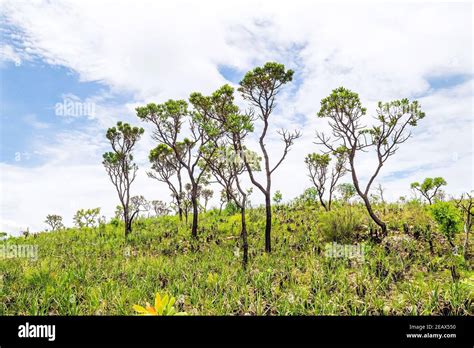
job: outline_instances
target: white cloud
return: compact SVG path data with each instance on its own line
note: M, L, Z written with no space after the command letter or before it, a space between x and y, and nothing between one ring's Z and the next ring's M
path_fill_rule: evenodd
M1 46L0 44L0 64L4 64L7 62L13 62L16 66L20 66L22 62L22 60L20 56L11 45L6 45L2 44Z
M318 149L313 143L315 130L326 130L325 121L316 118L320 100L341 84L359 93L362 101L372 112L376 101L418 97L427 115L412 137L384 167L380 177L390 199L409 193L409 182L428 176L445 176L449 184L448 192L458 193L472 188L472 5L468 3L357 3L317 3L313 1L284 2L250 1L217 2L174 1L170 2L92 1L8 1L3 5L7 24L15 26L16 53L43 59L46 63L62 65L78 73L81 81L100 81L111 89L87 100L95 102L95 116L90 128L61 133L52 141L45 139L37 144L46 161L39 167L31 168L2 164L2 222L0 228L5 229L17 223L41 228L45 214L56 212L70 218L77 208L101 206L110 217L116 202L115 193L102 168L100 154L108 148L104 136L105 130L120 118L138 125L133 107L150 101L161 102L169 98L186 98L194 90L210 93L226 82L218 69L222 64L243 72L270 59L280 61L296 71L296 80L283 94L272 120L271 133L267 143L274 164L282 150L275 132L279 127L300 128L304 120L303 137L298 140L287 159L274 176L273 189L282 191L286 200L310 185L303 163L304 155ZM145 176L147 151L153 146L148 129L137 149L137 159L142 166L135 186L136 192L150 199L168 199L166 188ZM467 83L445 90L430 89L429 77L456 74L471 76ZM360 175L366 179L374 165L373 158L360 157ZM108 102L121 91L133 96L126 104L116 105ZM261 194L254 188L253 202L261 201Z

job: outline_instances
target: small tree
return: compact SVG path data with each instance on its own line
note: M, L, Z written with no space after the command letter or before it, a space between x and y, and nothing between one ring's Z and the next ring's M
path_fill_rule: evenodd
M428 202L431 205L438 196L441 187L447 185L447 183L444 178L440 177L433 178L426 178L421 184L418 182L414 182L411 184L411 188L419 192Z
M222 186L228 201L226 210L232 202L241 210L241 231L243 255L243 267L246 267L248 260L248 243L246 221L246 207L249 190L244 190L240 177L248 168L254 171L259 170L258 164L259 159L256 154L244 148L243 142L248 133L253 130L251 115L242 114L239 109L234 103L234 89L228 85L224 85L210 96L204 96L199 93L193 93L192 102L198 113L208 120L206 129L210 140L209 144L201 149L203 155L202 168L207 168L214 176L217 182Z
M265 178L264 182L257 181L254 175L251 164L244 159L251 182L261 191L265 198L266 221L265 232L265 252L271 252L271 227L272 222L271 195L271 176L284 160L295 140L301 136L300 132L291 133L286 130L279 131L284 145L283 154L273 167L270 164L270 160L265 143L265 139L268 131L270 117L276 106L276 98L285 84L292 81L294 71L285 69L284 65L273 62L268 62L262 67L258 67L246 73L240 84L238 91L242 94L243 98L250 103L251 107L257 110L259 119L263 122L262 131L259 138L260 149L263 155ZM241 154L244 150L240 148Z
M204 201L204 210L207 211L207 206L208 202L213 196L213 190L207 188L203 188L201 192L201 196L203 197Z
M455 234L459 231L462 221L461 216L459 212L453 204L449 202L438 201L431 206L431 212L434 219L439 226L441 231L445 236L453 249L455 246L453 242Z
M314 187L310 187L306 189L305 189L302 194L299 195L294 201L294 203L298 204L307 205L312 205L318 202L318 196L317 191Z
M53 214L49 214L44 222L50 226L52 231L60 230L64 228L64 226L62 222L63 218L61 216Z
M336 159L336 163L330 174L329 174L329 168L331 158L329 154L319 154L313 153L306 156L305 161L307 168L309 172L309 176L317 191L319 200L326 211L330 211L332 202L333 194L336 188L337 183L342 176L347 172L346 164L347 160L347 155L344 147L335 150L333 154ZM327 203L325 202L324 195L325 194L328 174L330 178Z
M150 151L149 160L152 165L152 171L146 173L148 176L162 182L167 184L177 208L180 221L182 221L182 217L183 213L182 209L183 185L181 172L183 167L182 163L180 162L172 148L165 144L159 144L158 146ZM177 182L173 179L175 175L177 179ZM182 153L181 156L185 156Z
M106 135L112 147L113 152L108 152L103 155L103 164L108 174L111 181L114 185L118 194L123 210L123 216L125 224L125 236L132 232L132 222L133 218L130 213L130 189L131 185L135 179L138 167L133 161L133 149L136 143L144 132L144 128L132 127L127 123L118 122L116 127L109 128Z
M464 225L465 239L463 248L464 250L464 257L467 258L468 256L469 240L469 234L472 228L473 223L474 211L474 197L471 193L466 193L461 195L460 199L455 201L457 208L461 211L464 216Z
M354 184L346 183L342 183L337 186L337 189L342 198L347 205L349 203L351 198L353 198L356 194L357 193L355 187L352 185Z
M386 204L385 203L384 195L385 189L380 183L375 187L375 191L382 204Z
M139 216L140 212L148 212L150 209L150 203L146 200L144 196L140 195L141 196L135 196L131 197L130 202L130 210L132 214L132 219Z
M123 211L123 207L121 205L117 205L114 213L114 217L117 219L123 219L124 216Z
M447 239L452 249L452 254L447 257L448 262L453 281L458 281L460 276L457 270L460 259L457 254L457 248L454 243L455 234L461 229L462 219L459 210L450 202L437 201L430 206L432 215L436 222L437 222L440 229Z
M222 189L220 192L220 197L219 204L220 202L219 209L219 214L223 213L222 212L222 209L224 205L228 203L228 199L227 194L225 189Z
M142 120L152 123L155 127L153 137L159 144L163 144L170 148L174 153L175 158L186 171L190 181L191 188L189 197L193 210L192 236L197 239L198 223L198 210L199 206L198 197L198 189L205 179L204 175L206 170L199 171L198 163L201 159L201 155L200 148L206 145L209 140L207 136L208 132L205 129L206 121L201 114L188 111L188 105L186 101L182 100L169 100L162 104L158 104L151 103L143 107L136 108L137 116ZM179 136L183 131L183 124L187 119L189 122L189 130L190 136L180 141ZM189 98L192 102L193 95Z
M273 202L277 205L279 205L281 202L283 198L282 194L278 189L274 194L273 198Z
M100 210L99 206L98 208L88 209L81 209L77 211L73 218L75 225L80 228L87 227L93 227L97 225L99 221Z
M156 216L161 216L168 215L170 211L166 203L160 200L152 200L151 203Z
M366 113L366 108L362 107L358 94L342 87L332 91L331 95L321 101L321 107L317 117L329 119L329 125L332 131L332 138L322 133L317 133L317 143L323 145L329 152L333 152L341 146L345 148L347 152L349 165L353 183L358 194L362 199L371 218L381 229L383 237L387 232L386 223L373 211L369 196L369 192L372 184L389 157L395 154L398 149L399 145L407 141L412 134L407 129L416 125L425 115L421 110L417 101L411 102L407 99L398 100L386 103L379 102L376 112L375 124L370 127L364 126L361 122ZM356 155L362 152L366 152L371 149L375 151L377 165L364 188L360 183L355 162Z

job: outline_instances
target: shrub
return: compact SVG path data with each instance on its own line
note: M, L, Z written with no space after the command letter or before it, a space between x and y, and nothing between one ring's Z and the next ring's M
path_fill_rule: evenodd
M49 214L46 218L45 223L49 225L50 226L52 231L60 230L64 228L64 226L62 222L63 218L61 216L53 214Z
M353 208L347 207L342 207L339 209L322 213L320 217L319 228L325 241L333 241L343 243L350 243L355 239L357 232L363 230L363 214Z
M237 206L233 201L228 201L226 205L224 211L225 215L230 216L238 213L239 211L238 207Z
M97 226L98 222L99 222L100 208L95 208L91 209L81 209L77 211L73 218L75 225L80 228L87 227L93 227Z
M448 202L439 201L431 206L431 213L433 217L437 223L441 231L446 237L452 247L454 247L453 240L455 233L459 231L461 227L462 223L461 215L454 205Z

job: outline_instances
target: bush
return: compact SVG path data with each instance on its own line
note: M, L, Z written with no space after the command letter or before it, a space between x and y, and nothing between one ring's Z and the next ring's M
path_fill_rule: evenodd
M452 203L448 202L439 201L431 206L431 213L433 217L437 223L441 231L446 237L453 248L453 239L456 232L460 230L462 226L462 221L460 212L456 208Z
M356 239L357 232L363 230L363 225L364 217L360 212L350 207L341 207L343 208L322 213L320 217L319 228L324 239L329 242L349 243Z
M239 208L237 206L233 201L228 201L226 205L224 211L225 215L230 216L238 213L239 212Z

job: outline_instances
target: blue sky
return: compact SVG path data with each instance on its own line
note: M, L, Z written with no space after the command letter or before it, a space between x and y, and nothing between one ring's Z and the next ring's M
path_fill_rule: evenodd
M93 82L79 82L77 74L64 67L47 65L38 60L17 66L12 62L4 63L0 69L2 85L0 93L2 126L2 146L0 150L0 161L11 164L16 161L20 165L30 166L39 164L42 159L34 155L34 142L39 137L48 137L53 138L56 132L70 128L71 124L65 119L55 115L55 104L62 101L64 94L73 94L82 99L97 93L105 87ZM16 153L27 153L31 156L29 160L17 161ZM81 119L74 121L74 127L80 127L88 120Z
M314 143L314 132L327 130L327 124L315 117L321 100L334 88L344 86L357 92L372 114L377 100L387 101L406 97L418 99L427 115L408 142L383 170L379 178L391 199L410 194L409 183L430 176L444 176L448 182L449 193L456 194L472 189L472 145L472 122L472 5L466 2L452 5L430 3L370 6L370 2L356 6L323 4L313 1L298 1L290 6L277 0L271 8L262 1L241 1L217 5L205 1L199 4L189 1L168 3L144 2L132 7L128 1L100 2L63 1L26 3L6 0L1 24L0 61L1 144L0 149L0 230L16 233L23 228L42 230L44 217L51 212L63 215L68 225L76 209L100 206L104 214L110 217L118 200L101 164L101 154L108 149L104 135L107 128L119 120L140 124L134 113L134 107L150 102L161 102L170 98L187 98L192 91L210 93L225 83L236 85L246 71L267 61L279 61L295 71L294 81L281 94L272 122L268 142L272 158L277 158L282 149L276 132L277 128L300 129L303 134L274 178L274 190L280 190L287 201L310 186L303 164L305 154L319 150ZM154 145L149 127L138 146L136 156L141 168L133 191L150 199L170 200L168 190L146 177L148 150ZM96 114L65 117L55 114L55 105L65 98L94 105ZM369 176L374 163L370 156L360 156L361 177ZM257 134L249 139L249 147L256 144ZM255 193L251 200L257 204L262 198ZM179 18L181 24L176 26L173 18Z

